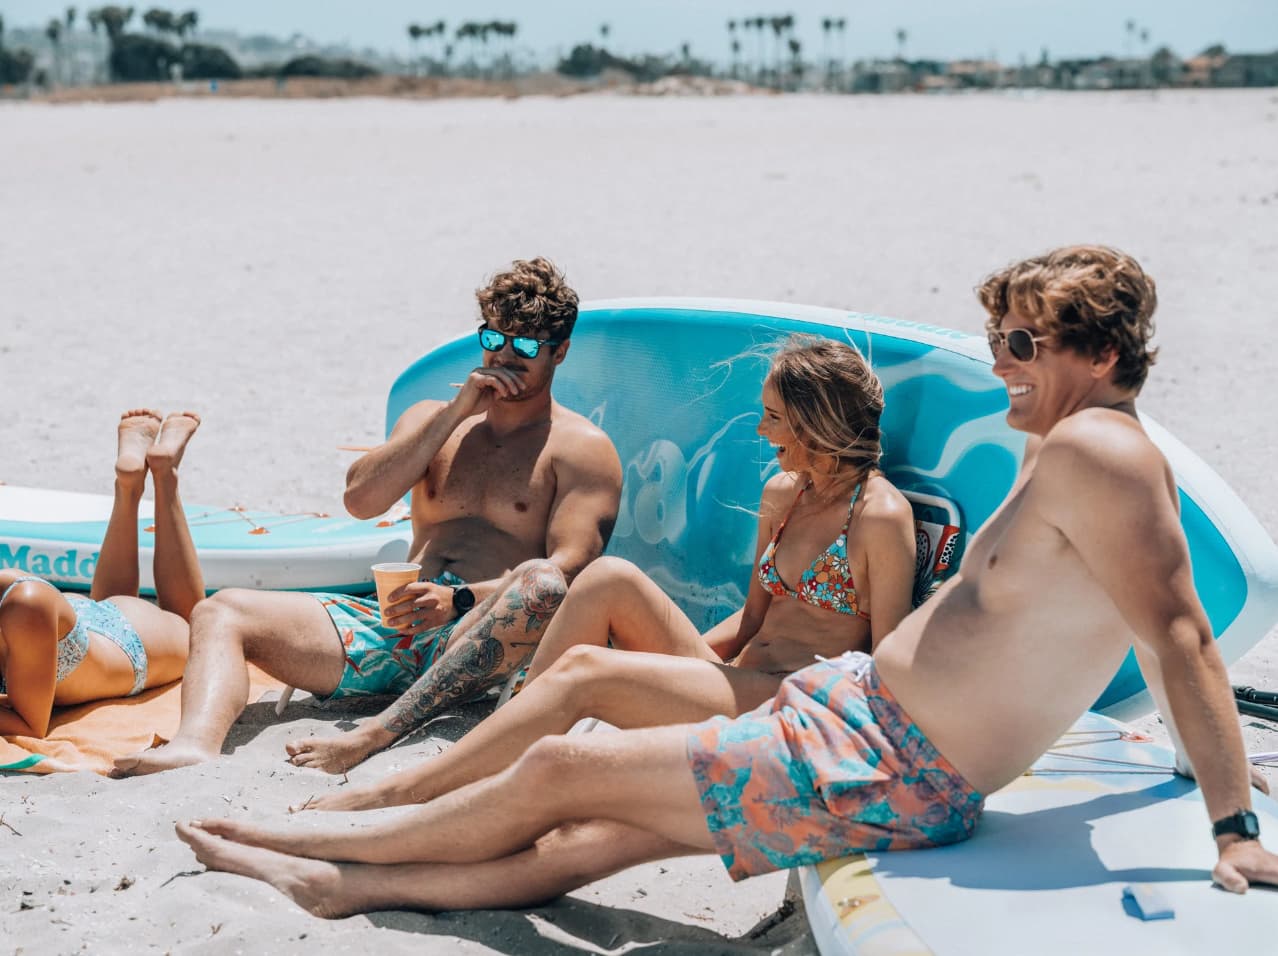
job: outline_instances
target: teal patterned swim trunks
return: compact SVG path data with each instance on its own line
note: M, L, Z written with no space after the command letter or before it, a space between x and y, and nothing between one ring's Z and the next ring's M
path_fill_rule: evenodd
M343 650L345 666L339 685L325 700L388 694L401 695L432 666L445 650L457 619L418 634L404 634L380 624L380 609L376 597L362 598L332 593L316 593L316 597L332 619ZM466 582L448 570L431 579L438 584L455 587Z

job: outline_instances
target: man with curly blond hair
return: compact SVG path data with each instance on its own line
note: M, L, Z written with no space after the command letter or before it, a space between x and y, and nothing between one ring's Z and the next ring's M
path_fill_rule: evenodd
M211 759L219 753L228 730L248 701L247 661L285 682L326 699L392 693L401 695L389 708L346 735L292 740L285 746L293 763L338 774L436 714L501 682L531 654L573 577L603 551L618 512L622 473L616 450L601 429L552 400L553 373L568 353L579 298L551 261L517 260L476 293L483 323L478 332L482 359L449 400L421 400L403 413L385 443L354 462L347 476L345 507L357 518L375 517L409 494L414 535L409 560L422 565L421 579L395 591L382 626L377 601L340 595L224 590L198 605L191 619L191 651L183 685L181 725L172 743L116 761L116 776L155 772Z

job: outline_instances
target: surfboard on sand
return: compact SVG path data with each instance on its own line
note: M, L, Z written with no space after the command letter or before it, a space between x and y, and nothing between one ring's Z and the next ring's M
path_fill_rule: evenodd
M1162 956L1270 952L1278 917L1278 896L1273 889L1257 888L1239 897L1210 885L1217 852L1197 784L1172 772L1173 754L1100 714L1087 714L1023 776L988 798L986 812L973 837L964 843L925 850L851 856L798 870L809 923L823 956L945 956L1155 954ZM1130 886L1151 887L1172 912L1171 918L1145 920L1123 891ZM1264 834L1278 833L1278 803L1253 790L1252 801Z
M370 567L375 562L404 560L411 542L411 530L405 510L367 521L316 513L283 514L242 508L190 505L184 509L209 590L240 587L368 593L373 589ZM111 496L0 485L0 569L12 568L43 577L63 588L88 591L112 504ZM140 567L142 592L153 595L151 502L144 500L139 523Z
M583 306L568 355L555 377L556 398L604 428L619 449L625 477L620 514L607 551L635 562L677 601L698 627L707 628L741 606L751 570L760 490L777 466L770 448L755 432L768 346L794 331L847 340L868 357L885 387L883 470L896 485L919 500L946 501L959 516L964 539L980 527L1005 497L1017 473L1025 438L1006 425L1007 398L984 338L884 317L776 303L694 299L604 300ZM1200 458L1146 416L1142 421L1175 470L1197 588L1227 664L1251 649L1278 619L1278 550L1245 505ZM480 361L477 339L472 332L440 347L410 366L393 385L388 400L388 428L409 405L424 398L441 398ZM1153 710L1133 655L1128 657L1095 706L1120 719Z

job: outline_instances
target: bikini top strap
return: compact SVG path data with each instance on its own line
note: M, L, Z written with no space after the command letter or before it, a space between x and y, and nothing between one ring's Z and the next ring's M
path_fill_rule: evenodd
M797 505L805 492L812 485L810 481L802 487L791 504L780 524L773 538L774 543L778 541L794 509Z
M843 529L843 534L846 535L850 527L855 506L863 487L863 483L859 482L854 489L849 506L847 515Z

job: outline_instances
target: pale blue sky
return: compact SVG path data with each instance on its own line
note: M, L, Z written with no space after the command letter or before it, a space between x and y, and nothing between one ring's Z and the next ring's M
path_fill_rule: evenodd
M759 15L794 13L806 56L820 55L822 40L819 21L827 16L848 18L847 53L854 57L894 55L896 28L908 31L907 56L949 59L995 55L1007 62L1036 57L1045 46L1054 57L1126 53L1125 21L1130 18L1149 30L1151 45L1167 44L1184 57L1215 41L1242 52L1278 50L1278 0L902 0L893 4L830 0L651 0L623 3L612 0L539 0L535 3L512 0L369 0L360 4L339 0L182 0L162 7L199 10L203 26L286 37L296 30L321 43L343 43L409 53L406 24L444 19L450 28L467 19L516 20L520 28L518 44L545 59L583 40L598 40L598 26L605 21L613 28L609 47L624 53L676 51L682 42L691 43L694 55L721 61L728 59L727 20ZM0 0L0 13L10 27L38 26L67 7L65 0ZM748 53L758 39L752 34L743 40ZM133 0L139 14L150 4ZM97 4L77 4L82 11Z

